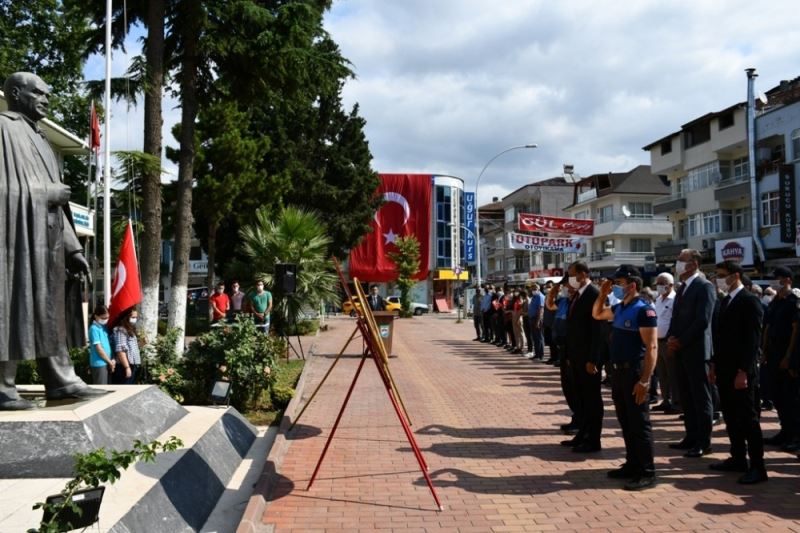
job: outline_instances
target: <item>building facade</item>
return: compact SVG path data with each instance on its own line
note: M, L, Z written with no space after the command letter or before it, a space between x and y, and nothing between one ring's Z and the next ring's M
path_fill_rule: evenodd
M655 273L656 265L653 249L658 241L669 239L672 235L672 224L666 216L654 214L654 203L669 195L670 187L657 176L653 175L649 166L641 165L628 172L599 174L582 178L574 187L572 203L564 209L570 218L595 220L594 236L584 238L586 245L577 257L587 262L594 276L601 277L610 276L620 264L631 264L636 266L647 276Z

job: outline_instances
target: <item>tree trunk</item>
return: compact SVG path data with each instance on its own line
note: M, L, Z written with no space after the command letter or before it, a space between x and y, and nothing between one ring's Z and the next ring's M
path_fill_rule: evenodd
M216 220L209 221L208 236L208 261L207 280L206 285L209 291L209 295L214 294L215 268L216 244L216 235L219 224ZM209 304L208 315L210 321L212 318L213 312L211 307Z
M142 185L142 219L144 230L140 239L140 257L143 294L140 312L142 327L148 342L154 342L157 336L161 250L162 217L161 194L161 172L144 173ZM144 152L161 159L162 153L162 96L164 80L164 33L165 5L164 0L149 0L147 10L147 23L148 31L146 47L147 79L144 107Z
M171 288L168 321L168 327L181 329L184 334L179 335L176 344L176 349L183 353L186 315L188 276L188 265L192 234L192 199L193 169L195 157L195 125L198 109L197 83L198 79L198 40L200 33L200 21L202 5L194 0L184 0L179 8L184 12L181 22L183 53L181 60L181 116L177 206L175 225L174 261L171 276Z

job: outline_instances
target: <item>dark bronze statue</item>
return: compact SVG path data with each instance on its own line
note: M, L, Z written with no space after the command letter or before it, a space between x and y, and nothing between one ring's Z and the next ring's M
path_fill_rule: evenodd
M67 275L88 274L88 266L69 215L70 188L62 183L60 166L55 154L36 123L47 115L49 88L39 77L30 73L20 72L10 75L3 87L9 111L0 113L0 410L15 410L32 408L33 404L19 396L15 384L17 364L19 360L37 359L38 371L44 382L47 399L84 398L102 395L105 391L90 388L75 373L67 349L67 319L80 317L67 317L65 298Z

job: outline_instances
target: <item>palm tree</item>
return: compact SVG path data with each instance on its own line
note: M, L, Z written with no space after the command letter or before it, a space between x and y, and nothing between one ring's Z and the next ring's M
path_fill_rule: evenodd
M338 279L332 269L327 255L331 240L324 225L315 213L293 206L286 206L276 215L265 208L257 210L255 223L240 230L244 253L251 261L251 271L255 273L256 279L263 279L274 295L273 318L278 332L284 332L285 325L295 322L303 309L317 309L322 303L335 301L338 295L336 290ZM294 294L288 295L274 281L274 266L281 263L297 264L296 289Z

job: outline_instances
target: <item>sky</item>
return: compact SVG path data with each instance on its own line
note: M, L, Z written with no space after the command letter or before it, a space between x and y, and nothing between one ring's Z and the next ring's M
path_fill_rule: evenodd
M746 67L758 69L757 91L765 91L782 81L800 76L800 39L796 1L708 0L637 1L571 0L559 2L526 0L485 1L471 0L335 0L324 25L351 63L356 76L344 86L345 107L359 104L376 171L448 174L463 178L467 190L474 190L477 177L489 160L507 148L536 142L538 149L511 151L493 160L481 178L477 196L481 204L503 196L528 183L562 174L562 164L571 163L578 175L625 171L650 161L642 147L680 129L681 125L709 112L721 110L746 99ZM141 148L142 108L113 107L113 149ZM165 101L165 141L176 144L168 130L180 117L176 101ZM125 56L115 55L115 69L124 70ZM130 57L139 52L135 34L131 36ZM169 162L167 171L178 174Z

